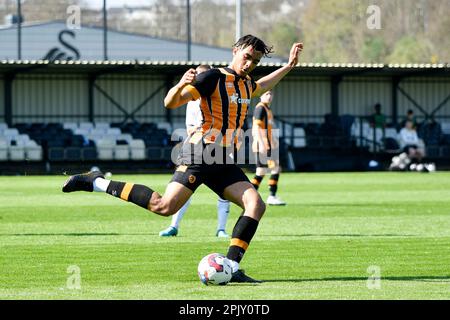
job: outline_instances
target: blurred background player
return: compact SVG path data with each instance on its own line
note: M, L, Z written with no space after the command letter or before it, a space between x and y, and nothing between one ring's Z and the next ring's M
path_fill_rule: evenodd
M188 135L193 134L197 128L201 126L203 119L202 113L200 107L200 99L188 102L186 112L186 126ZM219 197L217 204L217 209L218 221L216 235L218 237L225 238L229 237L225 230L230 208L230 202ZM159 233L159 235L165 237L174 236L178 235L179 225L191 202L191 198L190 198L177 213L173 215L170 226ZM196 69L197 75L212 68L208 65L199 65Z
M278 154L279 154L279 142L273 130L274 128L274 117L270 106L273 99L273 91L266 91L260 98L260 102L256 105L253 116L253 125L252 129L253 143L252 147L256 157L256 173L252 181L253 186L258 190L259 186L263 179L266 173L270 170L271 174L269 181L268 180L270 194L267 200L267 204L272 205L286 205L286 203L276 196L278 180L281 171Z

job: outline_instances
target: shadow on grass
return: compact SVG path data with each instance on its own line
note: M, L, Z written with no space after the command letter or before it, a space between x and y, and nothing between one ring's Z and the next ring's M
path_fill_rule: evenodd
M282 234L280 235L263 235L266 237L294 237L298 238L311 237L415 237L418 235L406 234ZM17 233L15 234L0 234L0 236L38 236L89 236L149 236L156 235L156 233L136 233L132 234L114 233Z
M282 234L278 235L266 235L264 236L271 237L300 237L298 238L307 237L415 237L418 235L408 234Z
M385 208L386 204L375 203L367 202L362 202L360 203L307 203L298 205L298 206L303 207L345 207L343 208L352 207L369 207L380 208L378 207ZM390 203L389 206L395 206L395 205L404 207L404 203L400 203L394 204L396 203Z
M262 280L264 283L269 282L311 282L334 281L367 281L369 277L331 277L329 278L322 278L288 279L274 279ZM382 280L399 281L411 281L434 282L450 282L450 275L446 276L406 276L392 277L394 276L383 277L379 278Z
M132 234L110 233L26 233L22 234L0 234L0 236L75 236L73 237L80 236L137 236L141 235L143 236L154 235L156 234L146 233Z

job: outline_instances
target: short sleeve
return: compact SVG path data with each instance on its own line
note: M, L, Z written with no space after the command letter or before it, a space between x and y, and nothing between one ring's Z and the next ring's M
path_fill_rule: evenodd
M252 79L251 78L252 92L252 96L253 98L253 93L258 90L259 90L260 86L259 84Z
M197 91L198 95L193 94L194 98L197 96L200 97L200 96L205 97L210 97L214 92L217 86L219 79L221 75L220 71L217 69L210 69L210 70L203 72L196 77L196 81L192 88L188 88L191 93L195 93L194 89Z
M264 121L267 116L266 111L264 107L260 105L257 105L254 110L253 116L254 120Z

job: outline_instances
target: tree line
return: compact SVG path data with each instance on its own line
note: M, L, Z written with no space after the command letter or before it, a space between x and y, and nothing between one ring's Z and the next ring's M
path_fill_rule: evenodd
M305 46L302 61L308 62L373 63L448 63L450 59L450 0L277 0L243 0L242 17L244 34L250 33L258 36L274 47L275 55L287 58L291 44L295 41L303 41ZM149 0L147 6L136 8L125 7L108 9L108 27L111 29L176 40L187 41L187 0ZM191 38L194 43L223 47L231 47L235 39L235 1L205 0L191 0ZM26 0L21 2L24 22L59 20L64 20L67 16L66 8L70 5L79 5L81 9L81 21L83 25L102 26L102 11L89 8L87 0ZM16 11L16 0L0 0L0 18Z

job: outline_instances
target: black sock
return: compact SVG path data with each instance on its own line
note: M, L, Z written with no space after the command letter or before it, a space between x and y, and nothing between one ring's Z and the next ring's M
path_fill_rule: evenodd
M264 177L264 176L255 175L253 179L252 178L251 182L255 188L257 191L258 189L260 184Z
M121 182L115 181L111 181L107 189L107 193L126 201L131 202L148 210L151 197L154 191L151 189L143 185Z
M255 233L259 222L256 220L247 216L240 216L234 227L232 234L232 238L230 244L227 255L227 258L235 261L239 263L242 259L244 254L247 249L249 244Z
M269 183L269 188L270 194L271 196L275 196L277 191L277 185L279 177L279 174L273 174L270 176Z

